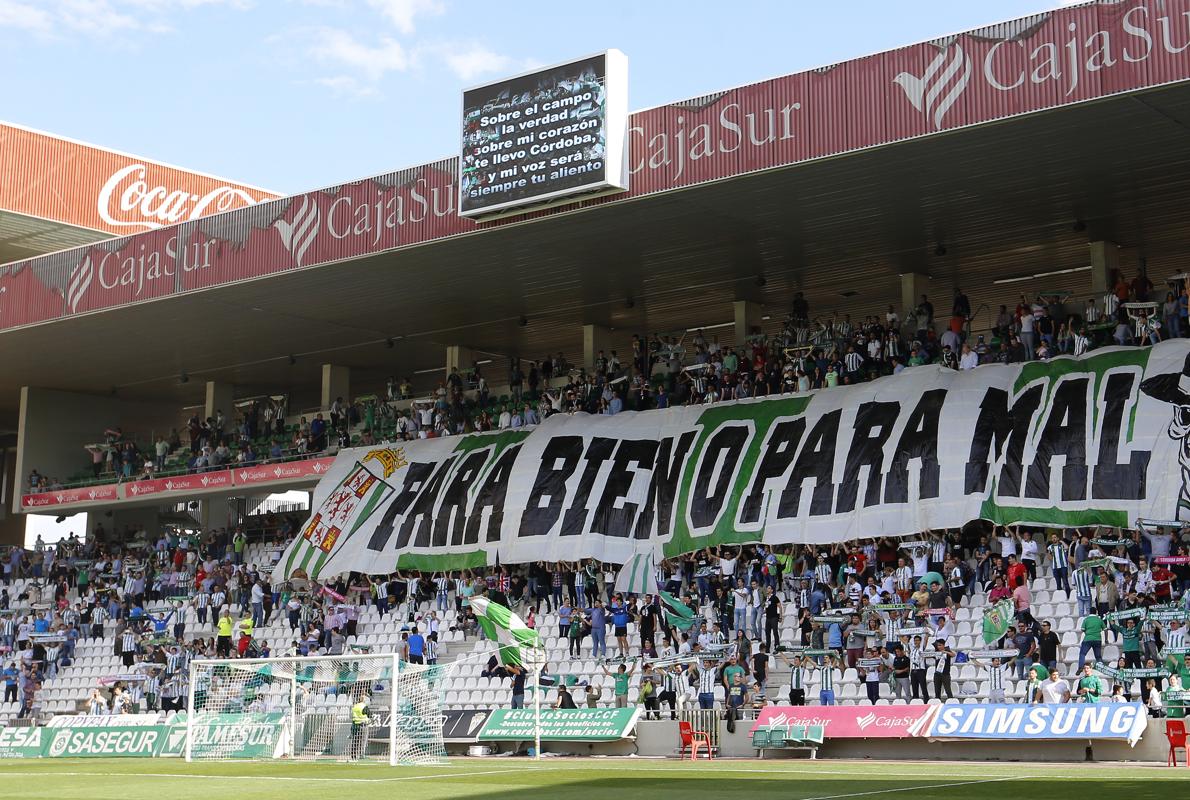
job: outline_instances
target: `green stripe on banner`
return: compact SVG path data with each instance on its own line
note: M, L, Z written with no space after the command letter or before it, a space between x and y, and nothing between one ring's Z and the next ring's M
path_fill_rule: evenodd
M746 421L754 425L755 432L741 458L740 477L745 481L753 474L769 432L777 418L797 416L804 413L811 402L812 397L800 397L753 404L714 406L701 413L697 423L701 430L683 471L673 518L673 536L664 546L664 557L672 557L704 547L726 544L745 544L763 539L764 526L754 531L736 531L734 523L740 504L746 494L746 485L733 487L715 528L711 535L694 539L686 522L692 486L699 457L711 436L731 421Z
M310 574L308 568L308 566L314 554L318 549L313 546L308 544L308 548L302 557L298 568L306 572L309 577Z
M394 570L412 570L426 572L451 571L461 569L473 569L487 566L487 553L481 549L464 553L460 553L436 555L401 554L396 563Z
M1128 527L1128 512L1118 510L1100 509L1067 510L1054 507L1036 508L998 505L995 499L995 486L993 486L992 495L984 501L981 508L980 517L1000 525L1007 525L1017 523L1047 524L1068 527L1078 527L1096 525L1119 527Z
M1080 359L1055 359L1048 361L1032 361L1023 363L1014 385L1014 394L1020 392L1035 380L1046 379L1046 395L1042 403L1043 407L1048 406L1054 390L1058 385L1061 377L1067 374L1084 374L1090 370L1095 375L1094 398L1099 399L1103 380L1109 370L1132 366L1138 367L1142 373L1148 364L1151 348L1127 348L1106 352L1089 354ZM1132 442L1137 404L1132 404L1128 427L1127 440ZM1093 427L1097 427L1100 404L1096 402L1091 405ZM1046 415L1038 415L1034 425L1034 433L1038 430Z
M648 587L648 576L652 566L652 559L642 555L637 558L637 561L632 578L632 591L636 594L645 594Z

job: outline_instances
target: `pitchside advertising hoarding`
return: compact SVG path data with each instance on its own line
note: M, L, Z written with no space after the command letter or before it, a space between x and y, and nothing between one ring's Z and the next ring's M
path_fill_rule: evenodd
M177 713L111 716L55 716L46 727L18 727L0 728L0 758L181 757L185 754L186 728L186 712ZM199 756L215 754L223 758L273 758L281 747L288 717L283 711L252 714L200 714L193 727L193 752Z
M280 560L274 578L284 580L296 571L323 578L353 571L387 574L395 569L461 569L487 564L592 558L618 564L647 551L657 560L714 545L828 543L864 537L917 535L921 530L955 528L980 518L1003 524L1135 526L1136 520L1190 520L1190 424L1190 340L1176 340L1148 348L1107 348L1082 357L955 371L936 366L917 367L869 383L759 399L615 415L555 414L531 431L513 430L341 451L315 490L311 517Z
M642 713L641 707L630 708L576 709L545 709L540 711L540 738L544 741L617 741L631 736ZM534 709L496 709L490 714L478 735L479 741L522 741L533 740L537 734L538 716Z
M627 59L621 51L609 51L466 90L463 96L462 146L459 167L459 216L468 217L491 215L593 192L622 191L628 189L627 132Z
M1144 705L1138 703L1064 704L966 704L948 703L939 705L869 706L770 706L763 709L751 729L813 725L823 725L825 738L907 738L1003 740L1035 739L1044 740L1093 739L1123 740L1134 746L1146 730L1149 716Z

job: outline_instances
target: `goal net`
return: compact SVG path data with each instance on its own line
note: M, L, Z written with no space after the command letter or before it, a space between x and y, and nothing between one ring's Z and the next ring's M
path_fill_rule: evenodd
M394 653L296 658L197 660L191 662L185 750L186 760L266 759L380 761L392 764L435 764L445 762L441 703L443 667L404 663Z

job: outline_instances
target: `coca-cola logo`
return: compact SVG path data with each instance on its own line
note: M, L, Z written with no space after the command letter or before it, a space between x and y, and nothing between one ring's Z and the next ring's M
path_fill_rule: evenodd
M227 185L219 186L201 195L193 193L185 189L171 188L160 184L151 186L147 177L148 167L144 164L136 162L113 173L102 186L97 199L97 210L101 220L114 227L127 227L153 229L254 204L268 197L255 198L243 189Z

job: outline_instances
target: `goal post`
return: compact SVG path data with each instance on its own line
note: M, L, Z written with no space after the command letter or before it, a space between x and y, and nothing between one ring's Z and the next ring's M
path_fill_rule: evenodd
M195 659L190 665L185 748L186 760L258 759L376 761L397 765L444 763L442 697L444 666L406 664L395 654L347 654L343 655L256 659Z

